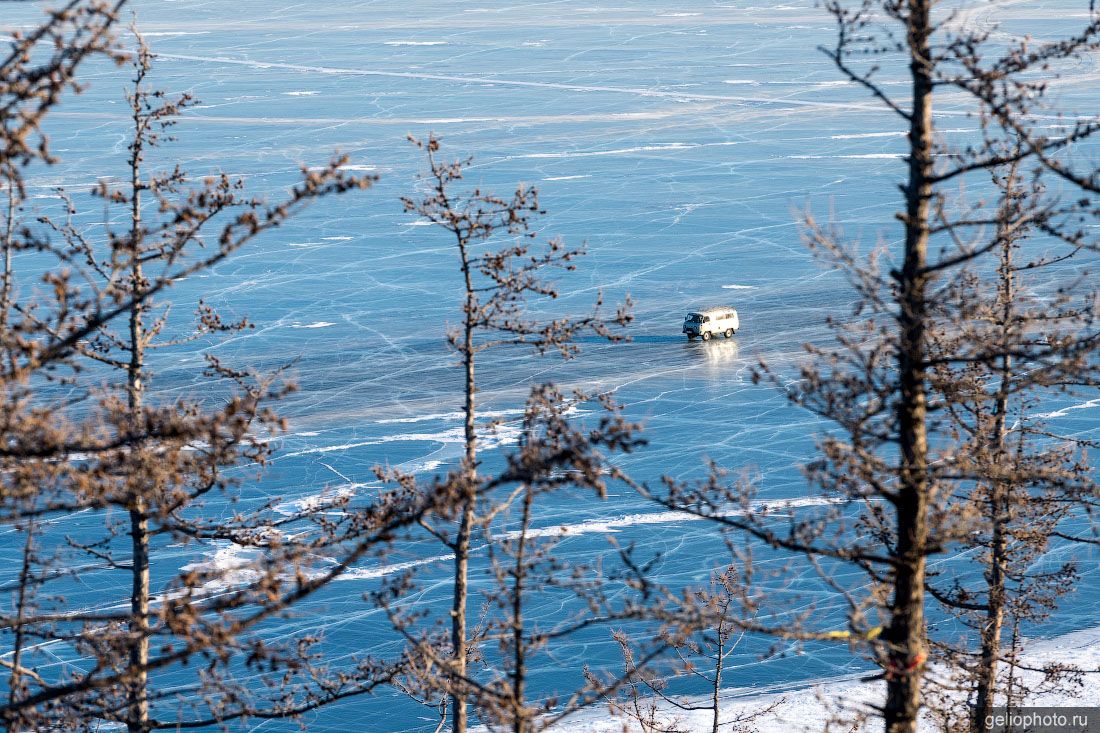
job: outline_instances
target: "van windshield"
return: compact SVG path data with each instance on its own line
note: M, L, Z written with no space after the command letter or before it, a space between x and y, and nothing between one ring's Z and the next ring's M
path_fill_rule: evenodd
M688 322L695 323L702 323L703 319L702 315L697 313L689 313L686 319Z

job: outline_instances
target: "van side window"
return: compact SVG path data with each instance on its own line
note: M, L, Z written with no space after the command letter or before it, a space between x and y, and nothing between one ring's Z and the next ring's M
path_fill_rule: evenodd
M708 316L704 316L703 321L705 323L711 322L710 321L710 317Z

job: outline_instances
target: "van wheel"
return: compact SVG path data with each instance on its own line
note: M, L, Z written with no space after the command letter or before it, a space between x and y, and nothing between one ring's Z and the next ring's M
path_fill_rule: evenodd
M709 341L711 338L711 334L708 330L708 332L702 332L701 337L703 341Z
M688 341L694 341L695 335L690 333L688 333L687 336Z
M730 338L734 333L734 329L727 329L724 333L725 338Z

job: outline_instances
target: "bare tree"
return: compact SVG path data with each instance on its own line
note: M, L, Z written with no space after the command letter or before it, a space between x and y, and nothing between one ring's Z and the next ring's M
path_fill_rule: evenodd
M113 38L111 31L123 2L110 5L76 0L51 13L43 23L29 33L13 31L7 51L0 62L0 179L4 183L6 204L2 233L3 269L0 285L0 353L5 374L13 373L25 338L11 328L16 290L12 263L22 240L28 239L21 222L21 209L25 198L24 171L32 162L53 162L47 138L41 131L44 119L67 91L79 91L75 73L86 58L107 52ZM13 525L24 537L12 608L15 620L10 659L1 660L9 671L7 703L11 706L26 693L28 683L38 675L24 665L24 651L29 639L22 621L33 611L39 580L35 568L40 559L37 544L38 523L31 511L29 517ZM26 392L21 379L4 379L2 383L4 408L4 445L11 446L10 435L23 436L22 419L26 417ZM40 471L5 470L4 504L23 510L31 506ZM23 715L4 712L3 721L12 730L24 727ZM6 470L12 465L9 455L0 460Z
M1039 183L1025 184L1015 161L993 175L1001 194L993 228L996 259L988 273L961 274L943 294L940 309L960 314L953 329L933 336L933 352L952 356L983 348L995 352L995 359L970 361L956 368L953 358L939 362L932 373L935 389L957 429L959 450L953 458L961 473L975 477L976 483L959 491L967 515L977 518L969 540L980 552L975 556L982 568L982 584L967 583L963 573L941 571L930 578L929 591L939 602L978 631L977 652L944 641L937 644L961 669L966 684L972 686L973 726L976 731L991 712L1000 686L998 673L1005 623L1045 621L1061 596L1073 590L1078 576L1073 561L1050 568L1036 567L1061 533L1065 523L1079 518L1095 503L1097 491L1084 450L1091 441L1052 432L1038 409L1043 398L1100 385L1100 367L1088 335L1094 332L1097 318L1096 293L1071 280L1040 297L1048 282L1061 279L1047 271L1088 254L1080 245L1055 255L1046 253L1020 261L1018 252L1038 227L1052 228L1051 217L1061 207L1046 199ZM1058 359L1034 358L1052 345L1060 345ZM1047 681L1071 670L1050 667Z
M580 709L594 703L623 682L619 679L601 680L592 675L580 676L572 689L529 691L531 667L552 662L563 646L615 623L639 622L648 615L647 597L651 596L646 568L634 562L628 549L619 548L615 555L621 562L613 569L610 562L565 560L559 550L570 534L565 526L536 527L536 509L553 507L568 499L589 495L601 500L621 475L610 461L615 453L629 452L643 444L635 435L637 426L624 420L619 407L610 401L577 392L567 397L551 385L534 386L528 399L519 446L506 454L506 469L487 478L487 487L498 497L494 517L478 526L485 540L492 583L482 592L481 622L469 642L478 648L483 668L470 670L465 681L478 717L489 729L526 733L547 729ZM568 416L577 404L600 404L599 420L590 426ZM552 603L563 611L554 618L530 618L529 607ZM645 649L653 657L665 646L659 642Z
M728 731L743 733L755 730L755 723L770 714L786 700L782 698L733 715L723 711L721 696L728 660L735 655L742 639L753 630L753 623L745 620L755 603L745 592L753 583L741 571L752 566L751 558L736 551L741 562L713 571L710 587L686 590L679 599L680 604L667 603L662 611L681 620L667 640L673 655L672 664L663 669L639 667L635 660L634 641L621 631L614 636L623 657L625 683L617 695L608 699L613 714L631 719L640 725L643 733L676 733L699 728L675 716L705 713L711 732ZM705 696L690 697L670 692L670 681L679 677L700 681L707 691Z
M447 335L448 342L460 357L463 370L464 457L459 473L450 480L456 496L454 532L444 525L423 524L454 556L449 673L454 677L450 709L453 731L463 733L468 726L467 691L462 680L468 679L469 641L469 568L472 534L501 510L493 498L479 504L485 482L478 472L479 421L476 405L476 368L481 353L495 347L526 345L539 353L556 352L567 358L576 353L575 335L587 331L605 339L618 340L612 328L624 325L631 319L624 305L608 320L599 313L600 300L591 316L540 321L524 312L528 299L558 297L554 284L544 277L551 270L571 271L583 250L567 248L560 240L550 240L544 248L532 249L531 219L541 212L535 190L521 186L509 197L498 197L475 188L471 191L457 190L469 160L446 162L439 159L439 141L431 136L427 141L410 140L427 154L429 169L425 177L429 187L422 199L403 198L405 209L447 232L455 244L463 291L462 324ZM514 240L497 250L489 247L502 235ZM492 424L479 426L482 431L492 430Z
M10 637L9 690L0 711L8 730L80 729L116 720L132 731L216 726L238 718L292 717L391 680L395 666L362 658L351 669L331 670L314 651L312 635L276 643L264 635L265 625L320 589L435 506L441 496L384 492L363 505L334 499L326 513L280 510L275 501L225 517L202 515L202 501L219 492L231 500L238 486L227 470L245 464L263 464L271 449L265 438L283 424L268 405L287 389L277 379L230 367L209 356L206 371L217 399L149 399L149 354L159 347L247 326L225 322L200 301L190 336L170 322L167 293L173 284L217 264L319 198L365 188L373 179L346 174L343 157L303 172L302 180L275 204L246 196L240 182L221 175L196 182L178 169L147 175L142 163L190 100L168 98L145 84L152 57L142 43L133 57L136 76L130 102L133 126L125 183L103 182L95 191L108 215L90 228L81 203L63 193L69 219L28 222L19 206L24 166L49 157L43 125L60 92L74 85L75 59L106 49L114 16L105 6L74 3L16 45L15 59L3 67L10 122L3 130L9 188L8 254L34 253L27 270L5 269L3 395L0 521L23 535L19 575L8 587L11 612L0 615L0 631ZM225 541L253 550L258 559L227 572L219 567L163 567L159 583L150 581L153 542ZM132 580L128 603L73 609L61 593L79 576L121 572ZM183 692L158 685L154 674L197 664L196 682ZM97 516L103 536L71 536L60 518ZM33 66L36 42L58 47L51 66ZM106 374L88 363L116 368L123 376L117 387L101 388ZM67 659L61 669L40 666L44 655ZM127 225L116 231L111 211L125 210ZM243 669L255 677L244 684L234 678ZM333 560L318 568L313 559L321 554ZM128 520L114 521L120 508Z
M821 458L806 465L806 475L823 491L822 502L783 523L755 506L756 486L746 483L731 487L719 476L694 487L672 482L659 498L663 504L709 517L722 526L739 529L773 547L811 558L848 613L848 631L825 630L808 618L760 625L761 632L805 640L841 638L866 652L881 668L887 692L881 711L887 733L915 732L930 651L925 610L930 556L967 546L981 514L973 504L959 498L961 484L998 479L1000 467L984 462L964 462L956 438L960 430L946 404L934 371L942 364L994 366L1003 355L1066 373L1095 358L1097 337L1092 319L1063 339L1032 338L1007 350L997 339L983 338L940 351L935 341L937 333L975 333L967 328L967 310L940 308L959 283L997 251L1000 239L981 232L996 223L997 213L981 199L972 203L952 188L973 182L978 191L988 191L988 173L1014 161L1092 192L1096 174L1073 167L1058 153L1097 130L1093 120L1069 123L1063 134L1046 135L1038 119L1055 66L1095 48L1099 27L1094 13L1077 36L1047 43L1025 39L994 45L987 30L970 30L953 11L929 0L826 2L837 26L837 44L824 50L847 79L862 86L890 111L907 134L897 245L884 244L867 257L845 243L844 232L806 217L806 237L812 251L846 276L857 297L851 315L830 319L835 344L806 346L811 359L788 392L793 402L828 420L829 429L818 441ZM1081 219L1093 216L1087 201L1043 207L1029 214L1037 231L1072 251L1091 244ZM978 129L957 138L938 129L933 111L939 95L961 91L969 101ZM887 67L906 73L908 98L903 101L878 81ZM859 589L835 581L844 565L859 569L870 583ZM764 369L781 388L788 381Z

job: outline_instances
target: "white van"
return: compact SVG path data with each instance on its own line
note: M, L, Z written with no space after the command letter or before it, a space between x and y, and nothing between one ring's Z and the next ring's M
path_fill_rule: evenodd
M720 334L729 339L739 328L739 318L736 310L729 307L718 307L690 313L686 316L683 326L682 332L688 335L689 340L698 336L705 341Z

